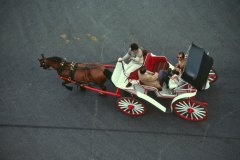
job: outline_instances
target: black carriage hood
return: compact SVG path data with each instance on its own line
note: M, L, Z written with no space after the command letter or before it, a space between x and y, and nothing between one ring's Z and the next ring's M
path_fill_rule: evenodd
M206 54L206 53L204 49L199 47L193 43L192 43L189 48L187 55L188 53L188 55L185 67L183 71L183 73L181 77L183 80L187 82L193 86L198 90L202 90L204 87L207 81L209 73L213 65L213 58Z

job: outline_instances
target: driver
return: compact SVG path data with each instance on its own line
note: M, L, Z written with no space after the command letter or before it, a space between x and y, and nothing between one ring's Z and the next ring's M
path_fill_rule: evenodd
M123 75L120 77L121 79L124 78L128 78L131 72L132 72L136 70L142 66L143 62L143 55L142 51L139 47L138 44L134 43L132 43L128 51L125 56L122 56L124 57L118 59L118 61L122 61L129 60L129 62L126 67L125 70L125 75ZM129 82L126 87L130 87L131 85L131 83ZM126 76L128 77L125 77Z

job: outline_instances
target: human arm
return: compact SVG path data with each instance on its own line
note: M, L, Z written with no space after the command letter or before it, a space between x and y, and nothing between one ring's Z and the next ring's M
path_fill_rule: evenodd
M142 51L140 48L136 54L136 57L131 57L130 60L131 60L138 63L143 63L143 56Z
M179 62L175 65L174 70L175 70L180 73L181 72L182 72L185 66L185 61L180 61L182 62Z
M130 48L128 51L121 59L123 61L131 58L130 54L131 50Z

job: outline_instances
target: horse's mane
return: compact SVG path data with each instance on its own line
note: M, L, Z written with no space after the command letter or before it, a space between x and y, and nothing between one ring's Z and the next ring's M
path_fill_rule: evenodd
M64 59L60 57L55 56L53 57L46 58L49 60L55 61L61 63Z

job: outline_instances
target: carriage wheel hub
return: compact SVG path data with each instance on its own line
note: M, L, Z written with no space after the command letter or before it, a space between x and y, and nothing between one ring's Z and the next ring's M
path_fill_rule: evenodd
M128 105L128 109L130 110L133 110L134 108L134 106L132 105Z
M188 108L187 110L189 114L190 112L190 114L194 112L195 111L191 108Z

